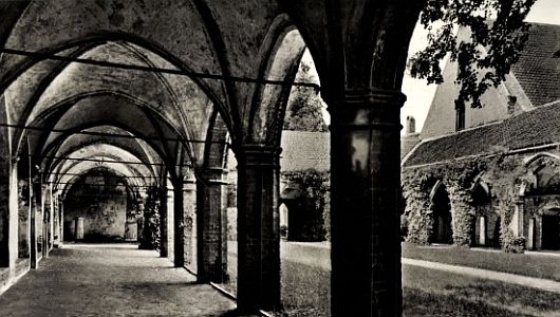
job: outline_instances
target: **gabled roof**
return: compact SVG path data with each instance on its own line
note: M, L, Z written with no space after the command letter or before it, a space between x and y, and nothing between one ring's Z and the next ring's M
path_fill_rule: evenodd
M422 141L405 159L403 166L407 167L437 163L470 156L481 156L487 154L528 148L536 146L559 143L560 139L560 100L553 103L541 106L532 110L515 115L500 122L438 137Z
M560 99L560 58L555 58L554 54L560 50L560 25L531 23L528 41L520 54L519 61L513 65L510 75L506 76L506 81L497 88L490 88L482 97L482 102L485 106L481 109L466 108L466 128L493 123L505 119L509 116L507 110L507 95L513 95L517 97L517 104L514 110L515 113L553 102ZM448 62L443 70L444 82L437 89L421 133L422 138L430 138L455 131L455 116L454 101L458 94L459 86L454 83L457 73L457 64ZM468 36L465 29L460 29L457 37Z
M284 130L282 133L281 144L282 150L280 162L282 171L294 171L310 169L315 169L319 171L330 171L330 133L318 132L289 131Z

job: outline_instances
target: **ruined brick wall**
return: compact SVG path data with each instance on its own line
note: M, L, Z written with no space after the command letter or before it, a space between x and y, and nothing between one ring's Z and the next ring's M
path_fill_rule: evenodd
M84 217L84 238L87 240L121 240L125 238L126 224L129 199L126 187L121 183L116 183L114 178L109 175L103 175L99 176L88 176L77 182L70 190L64 201L65 209L65 222L70 223L66 227L69 232L64 232L67 239L74 239L75 222L75 218L80 217Z

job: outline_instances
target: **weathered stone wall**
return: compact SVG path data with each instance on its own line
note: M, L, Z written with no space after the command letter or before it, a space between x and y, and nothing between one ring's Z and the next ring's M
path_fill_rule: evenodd
M430 243L428 237L432 226L430 206L430 193L434 186L432 179L437 179L444 183L449 190L453 218L454 244L469 246L475 245L481 239L475 235L480 234L480 218L485 217L485 245L496 247L500 246L507 250L511 247L523 249L523 245L528 238L531 220L532 248L540 250L542 243L542 208L560 208L560 188L552 187L538 189L536 173L544 166L549 166L558 171L560 161L557 150L548 152L538 151L526 151L512 154L500 153L485 157L443 162L427 166L403 168L403 192L406 202L405 212L408 225L408 242ZM484 181L489 187L490 197L483 205L478 205L473 196L473 189L478 181Z
M65 210L64 220L71 223L67 228L70 232L65 232L65 239L74 239L75 224L74 219L78 217L84 217L84 238L87 240L121 240L125 238L127 215L129 200L127 188L122 184L117 184L111 175L104 174L100 176L88 176L79 181L71 188L66 197L64 202Z

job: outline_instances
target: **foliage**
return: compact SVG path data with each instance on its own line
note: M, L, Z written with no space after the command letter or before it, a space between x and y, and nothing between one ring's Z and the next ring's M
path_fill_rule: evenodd
M470 192L470 185L475 177L487 169L487 162L483 160L476 160L435 165L421 168L403 170L402 183L403 196L406 201L405 215L408 219L408 236L407 241L423 244L429 244L434 221L432 214L432 203L430 199L430 193L438 180L444 184L450 197L450 202L453 221L453 240L456 245L472 245L472 223L474 214Z
M471 107L482 107L480 97L490 87L496 87L505 79L505 75L509 73L511 67L519 58L519 52L527 41L529 25L523 21L536 0L428 0L421 13L420 22L429 31L427 47L410 58L409 62L410 72L413 77L426 79L428 84L444 82L440 63L446 55L458 65L458 74L455 82L460 84L460 92L455 102L456 108L463 107L470 102ZM457 35L457 27L468 30L468 37L463 38Z
M526 239L523 236L519 237L514 236L511 232L512 231L506 231L504 235L502 237L502 242L503 248L506 253L523 253L525 248Z
M290 185L299 188L301 194L294 199L283 201L291 212L289 216L290 226L287 233L290 240L307 241L323 241L327 238L328 230L329 217L325 199L328 189L328 172L319 172L313 169L300 171L286 172L282 175Z
M147 194L144 212L144 217L145 223L143 229L143 233L142 242L140 247L143 249L159 249L160 245L160 216L159 212L160 204L160 197L159 188L154 186L147 189Z
M324 120L322 111L323 105L322 98L312 89L308 87L296 86L292 88L286 111L286 115L283 128L285 130L308 131L313 132L327 132L328 128ZM315 80L311 73L312 65L304 59L301 64L296 80L303 82L314 82Z
M472 246L474 233L474 222L477 212L472 190L474 183L479 177L483 176L486 182L492 184L491 198L496 202L496 212L500 215L501 223L500 240L505 251L517 250L524 247L524 237L515 237L509 228L514 210L514 204L519 198L520 185L535 182L529 169L518 156L508 156L502 153L492 155L465 160L450 161L428 166L408 168L403 170L402 181L403 195L406 201L405 213L408 224L408 234L407 241L422 244L429 244L433 223L430 196L432 190L437 181L441 181L446 187L450 200L451 210L453 218L453 239L455 245L464 246ZM536 164L541 164L546 158L536 160Z

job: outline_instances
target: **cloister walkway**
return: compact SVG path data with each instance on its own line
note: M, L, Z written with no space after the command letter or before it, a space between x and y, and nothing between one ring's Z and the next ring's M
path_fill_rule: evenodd
M209 285L195 283L195 278L182 268L175 268L168 259L162 258L154 251L138 250L138 246L125 244L97 245L76 244L65 246L61 249L55 249L48 258L41 261L39 270L31 271L13 286L0 296L0 316L28 316L32 317L61 316L136 316L230 316L235 307L235 303L221 295Z

